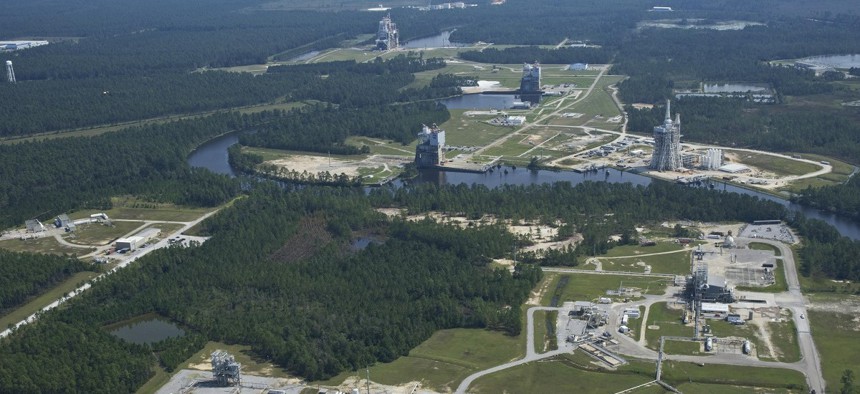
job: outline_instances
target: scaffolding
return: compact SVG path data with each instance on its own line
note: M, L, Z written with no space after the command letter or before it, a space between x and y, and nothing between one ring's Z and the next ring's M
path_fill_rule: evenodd
M654 149L652 159L649 168L658 171L675 171L682 168L682 163L680 141L680 115L676 113L676 118L674 123L671 118L670 101L667 100L666 113L663 125L655 127L653 132L654 140Z
M211 355L212 372L214 377L221 386L240 385L241 381L240 373L241 369L241 364L235 361L234 357L225 351L221 350L216 350Z

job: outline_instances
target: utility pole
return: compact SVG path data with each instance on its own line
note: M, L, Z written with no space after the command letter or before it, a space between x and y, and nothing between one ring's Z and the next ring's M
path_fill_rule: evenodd
M367 394L371 394L370 389L370 384L369 371L369 367L366 367L366 384Z

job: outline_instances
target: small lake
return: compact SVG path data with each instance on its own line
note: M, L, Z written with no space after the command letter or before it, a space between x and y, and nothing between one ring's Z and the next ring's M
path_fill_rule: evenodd
M439 100L449 109L482 110L489 110L494 109L499 110L506 109L510 109L515 101L519 101L514 94L465 94L460 96Z
M404 48L414 49L431 48L454 47L464 47L469 46L469 44L461 43L452 43L449 39L454 30L449 31L444 31L438 35L412 40L400 45Z
M763 86L748 84L727 83L723 84L703 84L703 93L735 93L758 92L769 92L770 90L767 86Z
M838 55L816 56L799 59L798 62L807 63L821 66L844 69L855 67L860 69L860 54L850 54L848 55Z
M186 333L180 327L168 320L159 316L152 316L142 320L134 319L130 321L112 329L110 333L128 342L136 344L150 344L174 337L182 336Z
M288 59L287 61L290 62L300 62L309 60L314 57L320 54L320 51L311 51L306 53L305 53L293 58Z

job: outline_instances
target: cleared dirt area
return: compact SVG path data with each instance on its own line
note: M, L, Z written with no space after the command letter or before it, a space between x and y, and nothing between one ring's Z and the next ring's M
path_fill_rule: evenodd
M412 161L411 158L376 155L365 157L348 158L311 155L290 155L285 158L268 161L265 163L301 173L305 172L313 174L324 172L328 172L332 174L346 174L347 176L354 177L361 175L360 169L365 168L371 169L376 168L380 168L380 170L387 170L391 167L400 167L404 164Z

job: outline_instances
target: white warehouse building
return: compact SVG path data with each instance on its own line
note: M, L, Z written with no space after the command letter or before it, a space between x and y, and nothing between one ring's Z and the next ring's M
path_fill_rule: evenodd
M115 245L116 250L128 249L128 251L132 251L152 240L160 234L160 229L156 228L148 228L133 236L125 238L120 238L116 240Z

